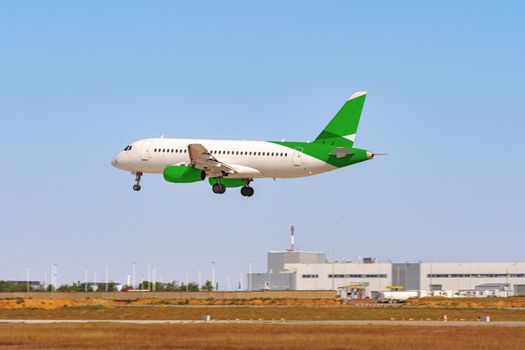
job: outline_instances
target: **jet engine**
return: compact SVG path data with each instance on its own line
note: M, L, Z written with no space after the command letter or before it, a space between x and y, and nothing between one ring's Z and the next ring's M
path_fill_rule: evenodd
M206 175L204 171L191 166L179 165L181 166L169 166L164 169L163 174L164 179L168 182L177 183L189 183L201 181L205 179Z

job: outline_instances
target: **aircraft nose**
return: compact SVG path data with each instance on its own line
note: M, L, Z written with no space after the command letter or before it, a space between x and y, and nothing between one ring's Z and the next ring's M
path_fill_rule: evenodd
M366 152L367 158L367 159L371 159L374 158L375 154L369 151Z
M112 160L111 162L112 166L117 167L115 168L120 168L125 165L127 156L123 151L120 151Z

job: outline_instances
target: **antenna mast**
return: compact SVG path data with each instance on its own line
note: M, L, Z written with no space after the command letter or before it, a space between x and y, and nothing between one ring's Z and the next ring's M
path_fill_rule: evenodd
M290 251L295 251L295 228L293 224L290 229L291 237L291 246Z

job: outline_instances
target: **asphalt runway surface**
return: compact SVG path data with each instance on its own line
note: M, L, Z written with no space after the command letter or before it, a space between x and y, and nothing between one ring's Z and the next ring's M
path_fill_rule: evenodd
M200 320L37 320L33 319L29 320L17 319L1 319L0 324L75 324L98 323L137 324L150 325L159 324L253 324L271 324L294 325L313 325L336 326L340 325L369 326L404 326L427 327L525 327L525 321L497 321L493 322L471 321L421 321L415 320L411 321L393 320L325 320L321 321L317 320L212 320L208 321Z

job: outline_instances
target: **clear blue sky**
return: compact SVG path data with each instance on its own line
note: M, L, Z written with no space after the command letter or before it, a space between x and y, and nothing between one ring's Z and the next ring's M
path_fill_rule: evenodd
M124 282L135 260L140 278L149 260L164 279L184 280L187 270L195 281L198 269L209 279L211 260L216 261L218 278L223 285L229 272L235 281L251 259L255 270L265 270L266 252L287 247L289 225L296 224L298 248L325 251L332 257L354 259L358 255L401 261L524 261L525 229L525 106L525 31L523 2L465 1L436 2L266 1L257 2L91 1L13 1L0 3L0 132L1 172L0 229L1 233L0 278L23 278L28 263L34 278L42 278L51 261L59 262L60 282L82 279L85 266L101 275L105 265L110 265L112 278ZM132 192L133 176L111 167L110 160L117 151L133 140L155 136L311 141L353 92L362 89L369 91L355 146L391 155L330 173L304 179L255 181L256 196L248 200L233 189L222 196L213 195L207 184L173 185L164 182L161 176L143 176L143 192Z

